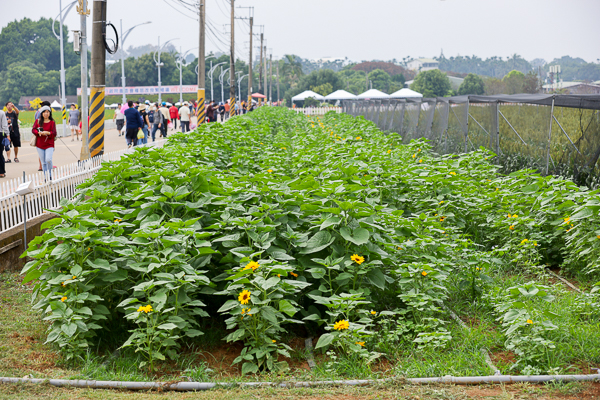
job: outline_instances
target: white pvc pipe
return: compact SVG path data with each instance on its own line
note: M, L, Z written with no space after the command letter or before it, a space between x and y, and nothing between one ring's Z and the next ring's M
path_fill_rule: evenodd
M154 389L184 391L192 391L207 390L219 387L233 387L237 386L246 387L309 387L329 385L346 385L353 386L362 385L377 384L403 379L397 378L366 380L342 380L320 381L303 381L282 383L262 382L221 383L211 382L180 382L176 383L160 382L95 381L89 380L40 379L0 377L0 383L48 383L53 386L62 387L108 389L145 390ZM458 377L450 376L426 378L411 378L403 380L408 383L419 384L446 383L466 385L475 384L505 383L503 384L528 382L539 383L557 381L563 382L584 381L600 381L600 374L592 374L588 375L553 375L515 376L503 375L464 377Z

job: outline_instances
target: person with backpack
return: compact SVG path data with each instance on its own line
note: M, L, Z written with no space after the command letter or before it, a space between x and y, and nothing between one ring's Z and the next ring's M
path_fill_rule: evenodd
M152 129L151 134L153 143L155 140L155 135L158 130L162 132L162 128L164 125L164 118L163 114L159 111L158 106L158 102L152 106L148 115L149 122L152 124Z

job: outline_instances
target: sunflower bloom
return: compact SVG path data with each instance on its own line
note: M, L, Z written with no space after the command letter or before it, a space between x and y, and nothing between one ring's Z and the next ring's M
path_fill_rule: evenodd
M250 297L251 293L247 290L243 290L243 291L239 293L238 300L241 304L245 305L246 303L247 305L250 300Z
M266 172L271 173L274 171L272 169L267 169L269 170Z
M526 322L529 324L533 324L533 321L530 319L529 318Z
M276 343L276 340L272 340L272 343Z
M421 275L422 273L422 276L426 276L429 274L425 271L422 271Z
M514 230L514 225L512 225L508 228L511 230Z
M65 302L63 301L67 300L67 297L65 296L61 298L61 302Z
M346 320L340 320L342 321L337 321L334 325L334 330L344 330L349 328L349 322Z
M364 262L365 258L356 254L355 254L350 257L352 261L353 261L360 265L361 264Z
M521 242L521 244L524 244L528 242L530 240L526 239L523 239Z
M298 274L294 273L295 272L290 272L291 275L295 277L298 277Z
M448 174L455 176L456 174L456 172L451 172Z
M354 343L360 346L363 347L365 346L365 342L356 342Z
M376 311L372 311L370 312L372 315L376 315L378 313Z
M566 217L565 219L564 217L564 223L562 224L569 224L570 220L570 217Z
M255 261L252 261L248 263L243 269L244 270L252 269L253 271L257 269L260 265Z

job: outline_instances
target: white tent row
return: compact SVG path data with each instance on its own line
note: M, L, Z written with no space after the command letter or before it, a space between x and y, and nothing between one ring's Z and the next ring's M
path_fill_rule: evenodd
M292 102L295 101L303 101L310 97L314 98L313 99L322 101L326 98L310 90L307 90L293 97L292 98Z
M357 96L344 90L338 90L326 96L325 97L326 100L350 100L355 99L358 97Z
M398 98L417 97L423 97L423 95L417 92L407 88L404 88L400 90L391 94L390 97L393 98Z

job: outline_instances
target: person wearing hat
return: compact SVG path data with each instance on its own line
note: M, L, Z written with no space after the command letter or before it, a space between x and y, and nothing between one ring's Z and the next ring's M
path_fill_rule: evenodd
M189 132L190 128L189 129L190 119L190 113L189 104L186 100L185 102L184 100L183 105L179 111L179 114L182 132Z
M53 164L52 160L55 147L54 145L57 134L55 121L53 120L52 113L52 109L48 106L44 106L40 108L40 118L35 120L32 130L32 132L36 137L36 146L38 154L42 164L42 168L45 176L48 176L51 181Z

